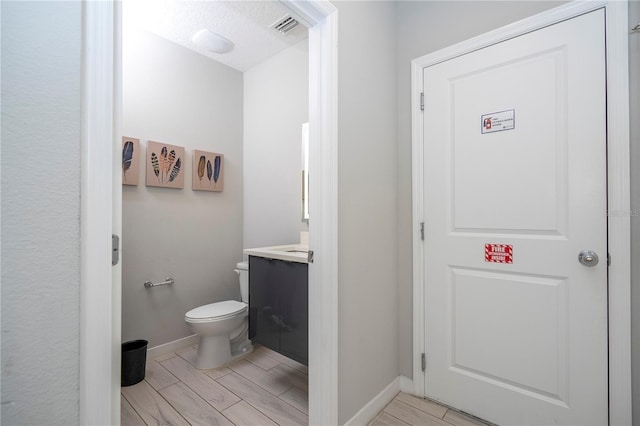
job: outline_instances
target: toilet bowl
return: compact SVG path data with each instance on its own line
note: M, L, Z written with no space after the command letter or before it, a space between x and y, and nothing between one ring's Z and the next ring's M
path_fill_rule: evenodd
M216 368L250 352L253 348L248 337L248 262L237 263L236 271L239 277L242 301L230 300L213 303L194 308L185 314L185 321L190 330L199 336L199 342L195 366L199 369L209 369Z

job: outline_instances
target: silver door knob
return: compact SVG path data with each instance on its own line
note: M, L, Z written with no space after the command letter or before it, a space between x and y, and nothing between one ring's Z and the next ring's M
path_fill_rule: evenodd
M580 263L588 267L592 267L598 265L599 261L598 255L594 252L589 250L584 250L579 253L578 258Z

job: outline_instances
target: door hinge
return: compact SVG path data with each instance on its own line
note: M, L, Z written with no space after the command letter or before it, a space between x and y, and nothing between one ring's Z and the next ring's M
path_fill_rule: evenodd
M421 240L425 241L424 240L424 222L421 222L420 225L420 230Z
M312 250L308 250L307 262L309 263L313 263L314 261L314 251Z
M611 256L608 252L607 255L607 266L611 266Z
M420 96L420 107L421 111L424 111L424 93L421 93Z
M422 353L421 356L421 366L423 373L426 369L426 357L425 353Z
M118 264L119 260L119 236L112 234L112 266L114 266Z

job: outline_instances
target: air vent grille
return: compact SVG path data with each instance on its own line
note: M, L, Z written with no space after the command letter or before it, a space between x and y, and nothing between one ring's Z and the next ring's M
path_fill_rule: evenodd
M299 22L289 15L285 16L270 26L279 32L283 35L285 35L297 26L298 26Z

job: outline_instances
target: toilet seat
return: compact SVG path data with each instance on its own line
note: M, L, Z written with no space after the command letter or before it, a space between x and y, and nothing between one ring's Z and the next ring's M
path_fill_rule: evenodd
M217 321L227 319L238 315L247 311L248 307L246 303L233 300L228 300L201 306L188 311L185 315L185 320L192 323Z

